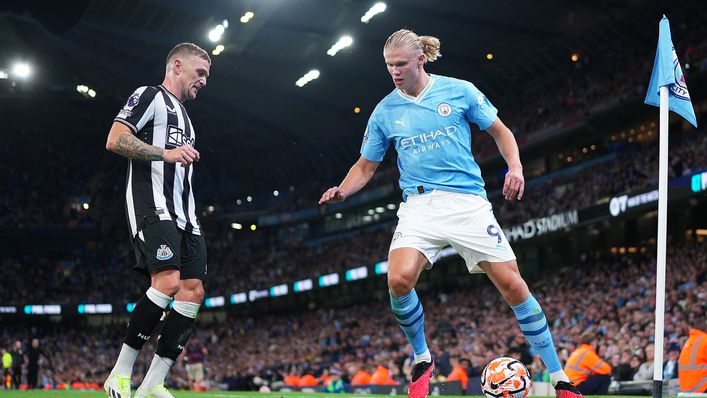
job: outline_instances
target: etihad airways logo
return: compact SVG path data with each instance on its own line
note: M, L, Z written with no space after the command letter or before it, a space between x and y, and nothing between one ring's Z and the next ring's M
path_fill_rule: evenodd
M400 146L404 149L413 148L413 155L416 155L420 153L433 150L451 144L450 137L457 133L457 126L448 126L441 129L439 129L407 138L402 139L400 142Z

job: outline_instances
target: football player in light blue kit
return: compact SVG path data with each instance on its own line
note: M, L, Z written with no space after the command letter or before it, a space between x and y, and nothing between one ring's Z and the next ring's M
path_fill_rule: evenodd
M413 347L415 362L412 372L408 395L413 398L424 397L428 394L430 377L434 368L434 362L426 344L424 333L424 311L414 288L422 269L431 266L442 248L451 244L464 259L470 272L485 272L515 313L521 330L529 342L539 353L549 372L558 398L578 398L582 396L570 382L560 365L544 313L520 275L514 253L495 218L487 198L479 167L472 154L470 122L492 135L508 167L502 193L507 200L522 199L524 181L517 143L512 133L497 116L497 110L475 86L467 81L427 73L423 66L441 56L439 39L429 36L420 37L410 30L400 30L391 35L385 43L383 56L396 88L377 105L370 117L361 148L361 156L338 187L329 188L321 197L320 204L342 201L362 189L373 175L389 146L393 145L397 152L403 201L398 212L399 222L390 245L388 279L392 311L401 328Z

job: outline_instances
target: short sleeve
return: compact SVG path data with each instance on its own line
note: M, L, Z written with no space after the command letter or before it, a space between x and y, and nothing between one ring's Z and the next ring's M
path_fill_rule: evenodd
M497 110L490 102L486 96L471 83L466 82L465 92L467 102L469 106L466 116L469 121L477 125L481 130L485 130L491 126L496 119L497 115Z
M384 131L381 126L375 110L369 119L367 127L365 131L361 148L361 155L367 160L375 162L381 162L386 152L389 145Z
M158 91L155 87L139 87L129 98L114 120L128 126L135 134L144 127L146 123L154 118L154 105L155 97Z

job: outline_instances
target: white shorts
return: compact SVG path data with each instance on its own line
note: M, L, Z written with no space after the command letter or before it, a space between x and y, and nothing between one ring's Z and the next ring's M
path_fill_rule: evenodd
M421 252L428 260L431 266L443 248L450 245L460 254L465 261L470 273L484 272L477 264L482 261L493 262L504 262L517 259L494 215L489 201L477 195L435 190L429 193L409 196L407 202L402 202L397 213L399 222L394 233L389 251L400 248L414 248Z

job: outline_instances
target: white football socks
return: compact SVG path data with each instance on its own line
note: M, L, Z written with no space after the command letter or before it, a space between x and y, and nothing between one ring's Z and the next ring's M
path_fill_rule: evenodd
M142 383L139 388L139 390L147 392L153 387L164 383L165 378L174 362L174 361L169 358L165 358L155 355L147 373Z
M111 372L111 375L118 374L116 375L131 377L133 365L139 353L139 351L131 347L126 344L122 344L121 350L115 365Z

